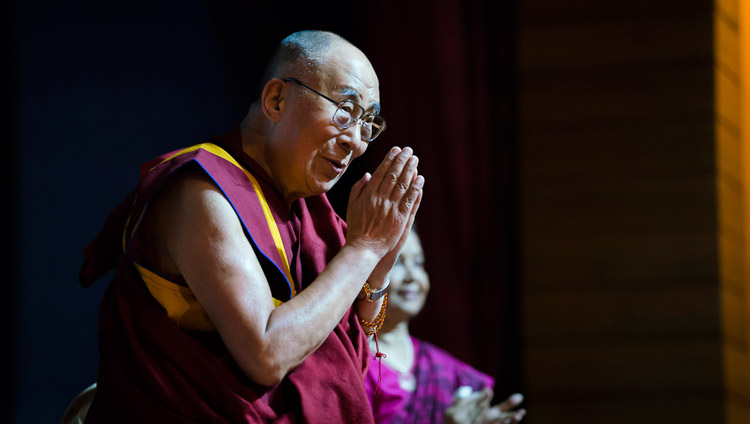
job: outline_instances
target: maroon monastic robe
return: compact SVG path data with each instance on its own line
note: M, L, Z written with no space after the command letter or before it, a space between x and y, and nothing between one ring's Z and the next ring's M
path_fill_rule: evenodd
M81 272L81 284L89 286L116 265L116 276L107 289L100 308L99 327L100 361L97 393L85 422L170 423L196 422L227 423L258 422L367 423L373 420L363 382L369 355L367 340L354 312L350 309L319 349L293 370L275 387L260 386L246 377L230 355L217 332L187 328L167 315L165 308L150 292L136 266L132 251L149 252L150 246L138 245L138 218L164 182L178 170L188 166L199 166L215 181L237 213L265 271L274 298L284 302L311 283L345 242L345 224L333 211L324 194L295 201L290 211L261 168L242 152L238 129L211 142L224 148L245 170L235 165L211 145L169 153L143 165L140 186L109 216L102 232L84 252L86 257ZM279 252L261 205L264 196L284 244ZM259 196L245 171L253 175L262 191ZM283 255L289 260L285 273Z

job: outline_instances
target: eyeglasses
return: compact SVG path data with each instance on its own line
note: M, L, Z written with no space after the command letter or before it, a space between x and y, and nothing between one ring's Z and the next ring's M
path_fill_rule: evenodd
M375 113L365 113L365 108L349 99L339 102L323 94L294 78L283 78L282 82L293 82L313 92L327 100L337 107L331 120L339 129L344 130L361 121L360 132L361 138L367 142L371 142L381 133L386 129L386 121L379 115Z

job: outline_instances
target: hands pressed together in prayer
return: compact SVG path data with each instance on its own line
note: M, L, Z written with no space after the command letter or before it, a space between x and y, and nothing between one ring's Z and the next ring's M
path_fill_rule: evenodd
M461 387L456 392L452 404L445 414L444 421L447 424L508 424L521 422L526 413L526 409L521 409L515 410L515 408L523 402L523 395L517 393L512 395L502 402L494 406L489 406L493 396L493 391L489 388L468 394L464 394Z
M352 186L347 215L348 230L347 243L354 247L368 249L377 255L380 260L368 279L375 290L386 284L389 272L395 263L408 235L421 201L424 177L417 173L418 160L410 147L401 148L395 147L388 152L383 161L370 177L369 173Z

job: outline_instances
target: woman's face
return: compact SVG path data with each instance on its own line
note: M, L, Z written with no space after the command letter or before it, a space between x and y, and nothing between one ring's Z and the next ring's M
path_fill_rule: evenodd
M422 309L430 287L429 279L424 267L424 255L418 235L412 230L398 259L391 272L391 280L388 292L388 310L387 317L397 321L408 320L417 315Z

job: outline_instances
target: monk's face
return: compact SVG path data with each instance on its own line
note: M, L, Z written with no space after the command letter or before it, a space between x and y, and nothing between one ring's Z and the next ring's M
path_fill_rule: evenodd
M354 159L362 155L369 144L361 139L359 123L341 131L332 121L337 106L311 91L291 82L287 82L284 87L286 102L275 151L276 169L287 198L301 198L326 192L338 181ZM379 106L379 88L377 76L364 54L355 47L345 43L337 43L331 49L319 72L303 76L289 75L337 102L348 99L361 105L368 113Z
M407 320L417 315L423 308L430 286L429 278L424 268L424 255L419 238L412 230L398 259L391 272L391 280L388 290L388 318Z

